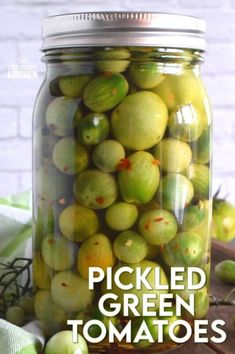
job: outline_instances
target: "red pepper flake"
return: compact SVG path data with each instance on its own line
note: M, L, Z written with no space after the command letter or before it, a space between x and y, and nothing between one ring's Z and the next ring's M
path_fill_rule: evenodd
M160 160L156 159L154 159L153 161L152 159L152 164L158 166L160 165Z
M105 77L112 77L113 73L112 71L105 71L103 75Z
M154 221L159 222L160 222L165 219L163 218L165 217L157 217L159 218L155 218Z
M178 243L174 246L174 250L176 251L179 250L180 247Z
M173 94L170 94L168 97L169 101L172 102L174 101L174 97L175 98Z
M162 253L164 249L164 245L160 245L160 252Z
M168 225L170 223L167 221L165 221L164 224Z
M48 244L50 244L50 245L54 243L54 240L52 238L48 240Z
M117 166L117 170L120 171L127 170L131 170L131 162L128 158L125 158L121 159L119 164Z
M66 166L63 168L63 172L68 172L69 168L70 167Z
M88 260L91 260L91 256L87 256L86 259L86 260L90 261Z
M111 92L113 96L114 95L117 93L117 89L115 88L113 88Z
M99 205L103 205L104 201L104 198L102 197L98 197L97 196L96 201Z
M61 284L62 287L67 287L67 284L63 282Z
M99 245L99 242L98 241L93 244L95 245Z
M149 222L148 222L144 225L144 229L147 230L149 229Z

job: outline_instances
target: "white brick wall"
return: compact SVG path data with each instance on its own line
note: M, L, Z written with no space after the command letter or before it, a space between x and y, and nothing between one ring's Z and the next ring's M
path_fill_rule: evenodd
M66 12L110 10L164 11L175 12L203 17L207 22L207 30L208 52L206 56L206 62L203 66L203 75L214 106L214 182L215 188L220 184L224 185L224 192L229 194L231 200L235 203L235 55L235 0L120 0L116 1L110 0L93 0L89 1L79 0L1 0L0 5L1 20L0 43L0 120L1 124L0 133L0 195L6 194L29 188L31 184L31 116L35 98L43 77L44 66L40 61L40 25L43 16ZM38 80L8 80L7 75L8 64L17 64L22 57L38 67Z

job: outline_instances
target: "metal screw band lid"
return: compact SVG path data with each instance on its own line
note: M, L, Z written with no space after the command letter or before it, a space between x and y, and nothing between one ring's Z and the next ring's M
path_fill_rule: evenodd
M42 50L61 48L102 46L149 46L173 48L187 48L205 51L205 31L206 27L205 23L202 19L190 16L166 13L138 12L91 12L89 13L81 13L67 14L48 17L43 20L42 31L43 44Z

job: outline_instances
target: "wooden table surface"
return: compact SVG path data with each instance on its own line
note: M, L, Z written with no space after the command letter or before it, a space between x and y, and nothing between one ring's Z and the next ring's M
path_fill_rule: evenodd
M208 317L208 321L212 321L216 319L221 319L226 322L226 326L227 340L222 344L217 344L210 342L210 340L208 344L196 344L191 342L187 343L181 347L164 353L165 354L235 354L235 329L232 325L232 318L235 313L235 307L218 306L220 307L211 307ZM230 245L223 244L217 241L213 241L212 248L212 254L211 285L210 294L212 294L216 297L220 299L229 292L232 288L231 286L227 286L222 283L215 277L214 270L216 264L221 261L225 259L231 259L235 260L235 248ZM112 350L106 352L102 352L102 354L123 354L122 350L112 348ZM137 350L135 351L131 351L131 354L143 354L142 351ZM231 298L235 301L235 295Z

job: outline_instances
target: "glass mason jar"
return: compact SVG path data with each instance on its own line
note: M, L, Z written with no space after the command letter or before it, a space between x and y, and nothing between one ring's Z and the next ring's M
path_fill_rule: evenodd
M211 182L211 112L207 94L200 76L200 69L205 49L204 22L196 18L171 14L111 13L93 13L56 16L46 19L43 25L43 60L46 65L46 76L36 103L34 118L34 251L33 268L35 292L35 313L48 337L65 328L67 320L82 320L84 325L79 326L79 332L84 334L84 327L90 336L101 340L89 345L91 352L97 353L105 348L120 347L123 353L130 352L135 348L156 352L176 346L169 334L169 326L180 318L175 310L174 302L178 295L187 302L193 293L195 301L194 315L184 310L181 317L193 325L193 320L204 318L208 310L208 289L210 262ZM173 294L172 315L163 317L169 324L164 327L163 344L157 339L158 329L152 321L160 318L159 297L167 293ZM206 273L206 284L199 290L190 289L187 281L189 267L197 267ZM108 339L110 324L121 331L131 320L130 339L112 343ZM180 284L186 285L183 290L173 289L170 285L172 267L184 267ZM153 343L146 339L134 340L144 320L153 339ZM147 316L143 309L146 293L151 299L152 316ZM147 272L146 282L141 284L141 288L135 288L141 273ZM103 305L109 315L100 308L100 300L111 292L112 296ZM156 286L156 270L160 276L161 285L166 285L163 291ZM127 310L127 296L135 306ZM193 275L193 285L199 282L198 274ZM120 304L119 312L114 313L114 304ZM173 331L177 337L181 329L179 325ZM90 325L92 319L99 321ZM93 289L90 281L92 277L94 284Z

